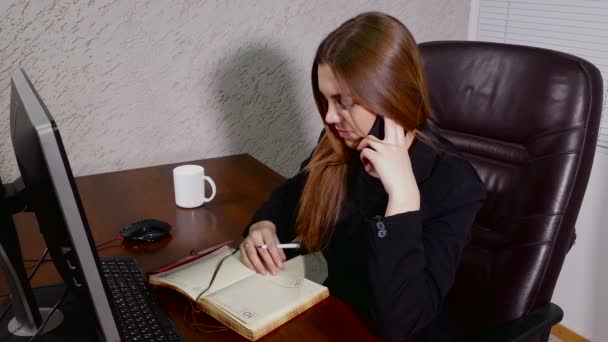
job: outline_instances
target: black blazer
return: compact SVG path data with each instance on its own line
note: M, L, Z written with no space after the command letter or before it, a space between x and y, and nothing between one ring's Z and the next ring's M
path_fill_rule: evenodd
M330 242L323 252L328 264L328 277L325 282L331 294L352 305L368 318L375 333L383 338L400 339L410 336L417 341L450 341L454 338L444 303L445 298L453 283L463 248L469 242L471 225L485 198L485 187L473 167L460 155L449 141L432 132L427 125L421 125L421 130L436 137L446 150L443 154L417 139L411 151L412 168L421 194L421 210L384 217L388 197L380 181L367 174L360 163L354 164L348 181L347 196ZM300 172L275 190L254 216L252 223L267 219L275 223L280 241L287 242L295 238L295 221L299 199L306 180L306 173ZM383 136L377 119L370 134ZM246 227L244 237L249 232Z

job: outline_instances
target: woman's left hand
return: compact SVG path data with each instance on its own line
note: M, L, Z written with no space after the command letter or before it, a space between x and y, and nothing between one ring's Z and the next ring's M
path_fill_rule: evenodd
M385 137L382 141L373 135L369 135L360 142L357 148L360 153L360 157L366 171L371 175L380 179L389 197L389 205L387 209L387 217L391 206L400 208L398 212L405 211L418 210L420 206L420 196L409 156L408 150L414 140L414 135L411 131L405 134L404 128L390 118L384 117L385 125Z

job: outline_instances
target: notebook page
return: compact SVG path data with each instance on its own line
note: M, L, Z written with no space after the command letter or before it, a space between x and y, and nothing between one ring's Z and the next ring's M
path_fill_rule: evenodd
M189 263L168 271L150 276L150 279L171 285L182 290L194 299L203 291L207 288L211 280L216 267L221 260L232 253L235 249L225 246L207 256ZM241 263L239 254L238 252L226 258L216 276L211 287L205 294L205 297L215 291L256 273Z
M274 276L270 275L264 276L255 274L242 281L233 284L206 296L206 300L214 303L222 308L233 317L251 329L255 329L271 322L288 313L295 308L302 305L326 290L324 286L312 282L304 278L304 259L300 256L285 262L283 271Z

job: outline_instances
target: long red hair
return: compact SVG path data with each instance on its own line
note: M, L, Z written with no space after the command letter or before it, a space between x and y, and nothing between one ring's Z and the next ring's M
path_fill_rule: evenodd
M421 59L415 40L405 25L392 16L377 12L367 12L350 19L328 35L319 45L312 68L312 88L317 107L325 126L325 132L304 171L309 174L300 200L296 223L296 230L303 243L309 251L317 251L323 248L329 240L339 217L346 194L346 187L349 168L354 158L358 158L354 151L345 145L333 127L326 124L324 119L328 109L327 101L319 89L318 80L318 65L326 65L331 68L341 88L352 97L353 101L370 112L391 118L409 131L414 131L417 137L426 140L424 135L415 129L429 117L430 109Z

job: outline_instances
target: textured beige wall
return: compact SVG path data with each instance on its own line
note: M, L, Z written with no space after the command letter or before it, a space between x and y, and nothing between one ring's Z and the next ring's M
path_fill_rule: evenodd
M18 177L8 127L10 70L20 67L27 72L58 124L75 174L82 175L247 152L253 155L284 175L294 174L298 164L311 150L322 127L310 93L309 69L315 49L325 35L348 17L366 10L380 10L396 16L407 24L419 41L466 38L469 0L438 0L332 1L310 0L278 1L188 1L118 0L64 1L2 0L0 4L0 177L6 182Z

